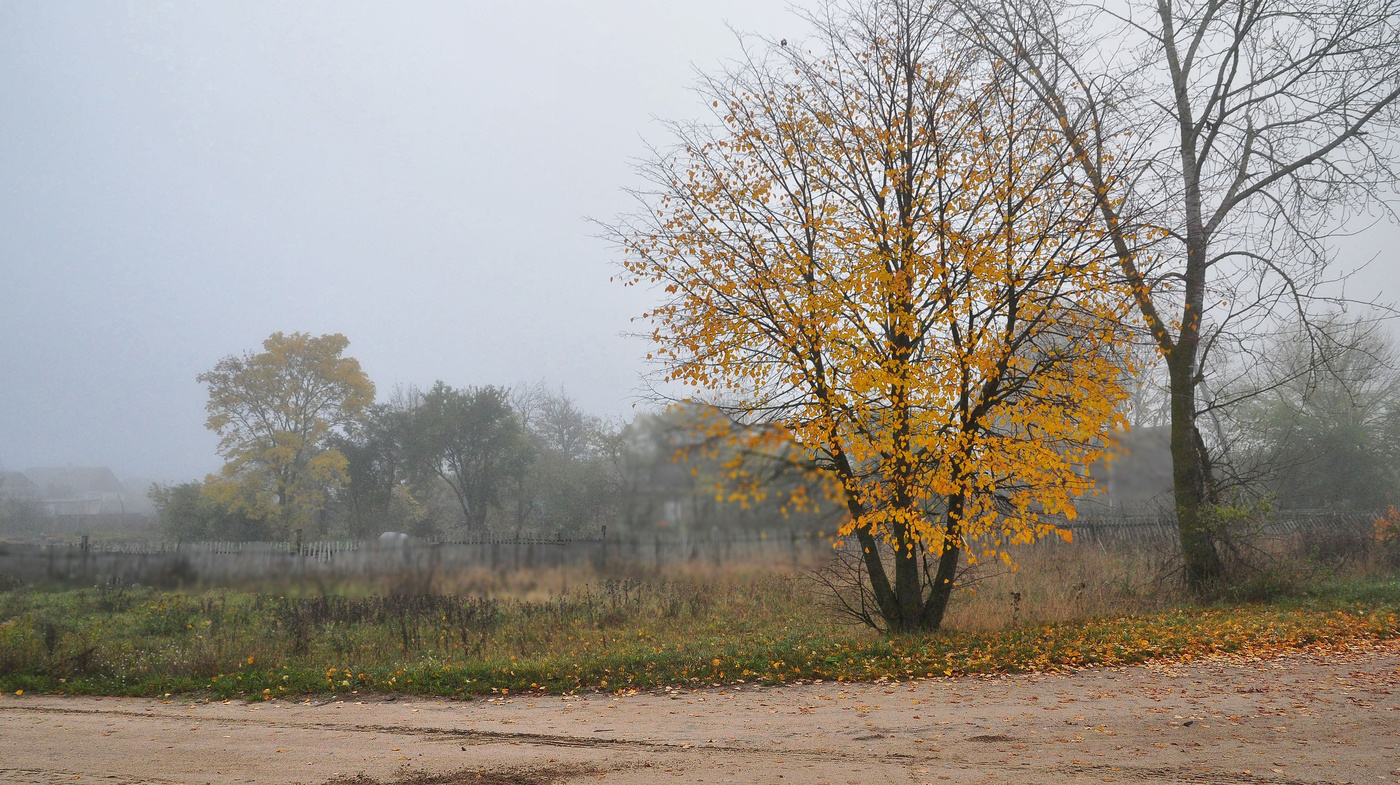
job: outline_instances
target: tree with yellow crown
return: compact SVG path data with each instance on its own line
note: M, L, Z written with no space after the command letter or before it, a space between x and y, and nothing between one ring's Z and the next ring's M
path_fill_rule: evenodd
M314 523L314 515L324 509L327 490L345 482L346 458L331 445L331 436L357 421L374 399L375 387L354 358L341 356L349 341L341 334L276 333L263 342L263 352L226 357L196 379L208 388L206 427L220 435L219 452L227 461L220 474L207 478L203 492L226 508L270 523L279 537Z
M1073 516L1073 498L1092 489L1085 467L1100 455L1103 435L1119 420L1126 337L1123 319L1131 298L1114 277L1114 258L1094 220L1095 194L1073 175L1072 153L1055 122L1000 66L941 33L936 10L904 0L872 0L861 5L828 6L809 17L816 34L807 43L750 42L745 60L700 84L714 114L709 122L671 125L678 142L642 164L650 187L637 193L643 208L608 228L621 250L624 282L655 288L662 300L646 315L665 382L725 413L710 424L716 435L790 455L793 444L849 514L840 535L859 544L863 585L874 608L865 621L892 632L939 628L963 558L1007 557L1007 549L1057 532L1055 515ZM764 494L736 460L731 466L731 495Z

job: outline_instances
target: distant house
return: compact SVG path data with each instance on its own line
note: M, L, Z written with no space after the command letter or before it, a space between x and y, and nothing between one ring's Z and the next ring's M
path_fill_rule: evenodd
M38 490L38 504L48 514L54 516L73 516L119 514L125 512L125 488L108 467L64 467L60 468L33 468L25 470L24 475Z
M17 501L32 502L39 502L41 495L40 489L22 472L0 471L0 497Z
M1103 493L1086 501L1111 508L1147 512L1154 503L1171 502L1173 481L1169 426L1137 426L1125 432L1117 432L1113 435L1102 459L1091 466L1089 472L1096 485Z

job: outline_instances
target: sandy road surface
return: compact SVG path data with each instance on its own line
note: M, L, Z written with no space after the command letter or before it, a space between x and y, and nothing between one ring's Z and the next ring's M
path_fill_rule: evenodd
M0 697L0 781L8 783L322 783L338 778L356 782L479 783L771 783L776 784L1158 782L1191 783L1400 783L1400 645L1342 655L1293 655L1274 661L1085 671L1074 674L918 681L896 685L816 684L778 688L741 687L673 695L511 697L463 702L412 698L260 703L10 696Z

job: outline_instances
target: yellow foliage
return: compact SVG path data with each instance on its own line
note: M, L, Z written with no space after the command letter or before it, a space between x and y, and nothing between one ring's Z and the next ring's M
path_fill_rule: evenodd
M1375 541L1382 543L1389 543L1400 541L1400 511L1393 505L1389 505L1386 514L1375 519L1374 524Z
M345 481L346 458L327 443L335 431L356 421L374 398L374 387L355 359L340 356L349 343L343 335L278 334L265 339L262 353L227 357L196 379L208 387L207 427L220 435L219 452L227 461L220 475L207 477L204 493L230 509L277 522L283 535L309 521L311 513L323 507L327 490Z
M1130 291L1117 279L1112 251L1094 219L1095 194L1073 178L1073 161L1057 126L991 64L956 52L912 52L898 42L861 40L820 56L783 48L780 67L755 64L707 84L716 114L713 125L677 127L682 143L645 169L654 184L647 211L616 230L627 281L665 294L646 318L666 379L726 413L706 424L710 436L737 440L752 450L782 451L795 443L852 515L839 534L868 533L898 551L925 547L935 554L979 542L992 553L1057 531L1042 516L1073 513L1073 498L1093 489L1085 467L1099 457L1103 435L1119 420ZM735 461L729 479L731 496L761 496L766 490Z

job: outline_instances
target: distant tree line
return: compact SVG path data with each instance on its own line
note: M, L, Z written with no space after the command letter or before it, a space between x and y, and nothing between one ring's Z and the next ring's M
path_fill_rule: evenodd
M722 479L736 459L769 461L766 477L777 487L808 482L806 476L768 457L751 459L707 448L698 421L715 414L704 407L679 405L663 411L643 413L626 423L585 413L565 392L540 384L510 388L492 385L455 387L439 381L427 389L397 387L382 401L374 402L375 389L356 361L342 355L349 342L342 335L275 334L264 343L264 352L226 358L198 379L209 389L208 427L219 434L225 469L200 481L156 486L150 492L166 534L179 540L257 540L326 537L372 538L387 530L441 538L482 534L598 535L605 526L616 532L778 526L834 529L837 506L829 502L796 509L782 502L790 493L775 494L769 500L728 500Z
M253 540L302 536L373 537L386 530L447 538L475 533L596 534L605 525L616 531L788 526L833 531L842 512L830 499L814 498L815 511L783 505L795 486L819 487L781 458L736 456L731 440L707 446L705 421L720 414L697 404L640 414L628 423L587 414L564 391L544 386L397 387L382 401L371 403L374 389L355 361L341 356L348 343L342 336L271 336L263 353L220 363L221 371L200 376L210 388L211 426L225 438L226 469L201 481L155 486L150 492L166 534L178 539ZM1266 498L1275 508L1379 511L1400 501L1400 352L1382 323L1332 315L1307 326L1281 330L1252 356L1241 358L1233 381L1219 390L1208 438L1231 497ZM1135 426L1165 422L1166 392L1146 379L1131 400ZM761 499L735 494L727 480L736 461L759 462L769 493ZM40 512L0 490L0 533L35 529ZM316 375L342 378L338 389Z
M1293 325L1266 344L1259 362L1250 362L1237 381L1224 387L1216 400L1221 409L1220 430L1211 440L1219 441L1227 487L1269 499L1277 508L1379 511L1400 503L1400 354L1384 323L1330 314L1307 326Z

